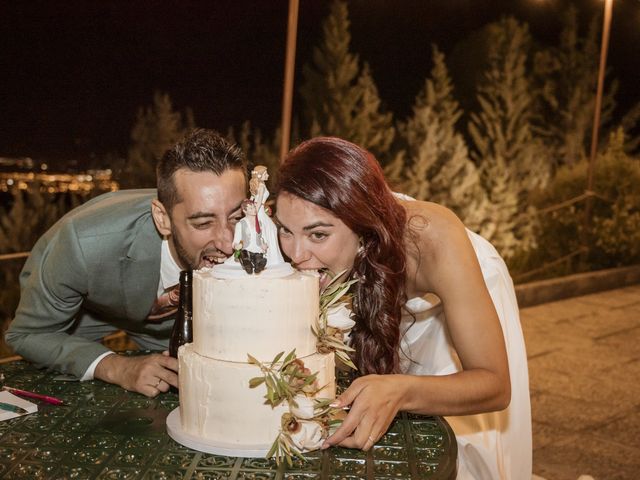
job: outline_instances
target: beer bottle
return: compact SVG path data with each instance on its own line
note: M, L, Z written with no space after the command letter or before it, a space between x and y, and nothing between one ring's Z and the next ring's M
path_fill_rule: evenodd
M180 292L179 303L174 324L171 335L169 347L169 353L172 357L177 358L178 349L181 345L193 342L192 323L192 272L184 270L180 274Z

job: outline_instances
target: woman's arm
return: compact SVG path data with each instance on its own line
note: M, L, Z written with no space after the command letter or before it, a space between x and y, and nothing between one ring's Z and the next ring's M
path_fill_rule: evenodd
M358 378L350 386L332 405L338 408L350 407L349 412L342 425L325 442L323 448L339 445L349 448L369 449L383 436L399 411L432 415L466 415L504 409L508 406L509 398L506 394L495 395L497 381L492 373L480 369L459 372L455 374L443 376L393 375L369 375Z
M416 202L417 211L429 219L427 226L417 232L417 247L412 255L419 255L418 261L414 258L408 261L416 266L414 289L420 294L435 293L442 302L446 324L454 347L461 363L462 371L452 375L436 378L428 383L414 382L408 392L410 400L406 406L408 410L423 413L454 415L467 414L504 409L510 401L509 369L503 333L498 316L483 277L477 257L463 224L451 211L438 205ZM425 399L425 393L429 394L429 399ZM432 411L426 413L425 407Z
M502 331L499 320L483 278L477 258L464 227L454 214L440 206L415 202L409 213L410 222L417 214L427 221L415 222L421 227L414 230L413 247L408 248L409 287L413 293L435 293L441 299L451 339L459 357L463 370L455 374L440 376L390 375L371 375L359 378L340 396L336 405L340 407L351 406L350 412L342 426L326 442L326 446L339 444L348 447L368 449L383 435L398 411L437 415L464 415L504 409L508 406L510 399L509 369Z

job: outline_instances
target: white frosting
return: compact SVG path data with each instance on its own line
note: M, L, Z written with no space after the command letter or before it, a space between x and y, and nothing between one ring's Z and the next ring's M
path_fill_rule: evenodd
M180 415L183 431L211 441L242 446L253 446L268 449L280 433L282 414L289 410L285 403L273 409L265 403L266 387L264 383L253 389L249 387L249 380L254 377L262 376L259 367L246 363L227 362L204 357L195 352L194 344L187 344L179 348ZM325 386L316 396L320 398L335 398L335 372L334 353L324 354L315 353L309 356L300 358L312 372L318 372L318 386Z
M315 396L319 398L335 398L335 362L333 353L317 354L317 340L311 329L319 314L319 276L296 272L284 277L271 278L261 275L242 275L237 278L216 278L215 269L204 269L193 273L193 342L179 348L180 425L184 433L214 444L223 444L239 451L254 450L268 451L280 433L282 415L290 410L286 402L275 408L265 404L266 387L264 383L253 389L249 387L250 378L263 376L260 367L246 362L248 353L263 363L271 362L278 353L296 350L296 355L313 374L317 372L318 386L323 387Z
M298 358L315 353L317 340L310 327L317 321L319 308L318 277L297 272L282 278L268 278L250 274L238 279L217 279L208 271L198 271L193 273L193 334L195 351L206 357L229 361L247 362L247 353L264 362L269 362L280 352L288 353L295 348Z

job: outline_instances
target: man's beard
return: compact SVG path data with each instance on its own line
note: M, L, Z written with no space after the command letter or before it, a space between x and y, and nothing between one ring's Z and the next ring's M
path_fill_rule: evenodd
M177 232L172 225L171 228L171 233L173 240L174 247L181 267L187 266L189 270L195 270L199 269L200 265L199 259L190 259L188 253L181 243L180 238Z

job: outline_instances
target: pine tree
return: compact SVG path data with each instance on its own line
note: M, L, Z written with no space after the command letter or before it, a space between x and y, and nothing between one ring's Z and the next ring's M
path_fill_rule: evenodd
M352 120L352 132L350 136L353 142L371 151L380 160L386 160L389 156L389 149L396 133L393 123L393 117L390 112L382 113L381 100L368 64L364 63L357 85L359 97Z
M368 65L360 66L359 57L349 51L350 39L348 12L346 3L337 0L331 3L330 13L323 23L323 38L320 45L314 49L312 65L306 64L303 68L304 82L300 89L305 105L305 117L309 125L310 136L326 135L337 136L351 141L369 150L380 160L389 159L389 148L395 136L392 114L382 112L379 94Z
M482 233L484 237L491 241L505 258L511 258L522 246L515 235L518 229L519 211L518 191L511 172L502 156L497 156L484 164L481 173L482 184L489 186L488 194L489 202L487 217L490 221L484 225Z
M68 199L63 195L56 195L43 191L39 183L34 183L30 191L12 190L12 206L6 215L0 216L0 252L9 253L29 251L33 246L39 237L69 209L64 202ZM73 207L78 203L77 197L69 192L69 201Z
M181 138L187 130L195 126L192 112L188 109L184 116L179 112L174 111L170 96L166 93L155 91L152 107L139 108L136 121L132 129L131 136L133 143L129 150L127 163L123 171L120 181L123 188L131 188L154 187L156 183L155 167L157 162L167 150Z
M595 254L600 251L600 257L609 261L615 262L616 266L634 264L640 261L640 194L637 187L640 179L640 162L628 156L625 151L625 135L623 127L619 127L616 131L610 132L608 144L598 160L598 170L605 171L598 176L594 190L609 199L613 199L612 205L607 205L611 212L593 212L593 228L596 239ZM618 177L614 188L607 188L606 181L606 176Z
M533 239L529 234L532 219L522 213L515 218L517 211L523 212L527 210L527 197L530 192L544 187L550 176L550 163L546 156L539 138L534 135L534 96L525 68L531 41L527 26L510 17L506 17L488 27L489 41L488 67L484 75L484 81L478 88L477 98L481 111L472 114L468 129L476 149L472 156L481 170L481 179L492 204L497 207L493 221L500 226L514 224L514 237L519 243L520 248L526 249L532 246ZM491 239L506 257L514 248L512 236L501 236L497 233ZM517 199L515 209L511 207L513 198Z
M619 126L625 134L625 139L624 148L627 153L632 154L640 149L640 131L638 131L640 120L640 102L638 102L624 115ZM615 131L611 133L617 133Z
M487 226L487 196L481 185L478 171L475 165L470 159L466 144L462 136L456 129L456 125L463 113L453 95L453 85L446 66L444 54L433 45L433 67L430 78L426 79L424 88L417 97L412 116L401 130L407 145L407 151L410 163L407 167L403 184L403 191L417 199L433 201L449 207L457 213L469 228L485 235Z
M42 190L39 184L35 183L30 191L22 191L16 188L10 192L12 196L11 208L5 213L4 209L0 209L0 252L4 254L29 251L42 234L71 208L80 202L79 196L69 193L68 196L51 194ZM0 290L0 328L3 321L13 318L19 299L20 288L17 279L23 263L18 260L3 262L0 266L0 284L8 286Z
M263 135L260 129L251 127L251 121L244 121L237 135L233 128L230 128L227 136L228 140L238 145L242 150L248 160L250 165L263 165L267 167L269 174L268 184L272 186L274 183L280 163L281 128L279 126L274 133L272 138ZM292 137L297 138L297 128L296 123L294 121Z
M573 165L587 158L591 139L595 102L595 92L598 73L599 45L599 19L596 15L591 21L585 36L581 37L579 32L576 7L570 6L564 14L564 26L560 36L559 45L536 53L534 64L534 80L541 93L538 108L543 118L539 125L546 125L541 130L545 137L545 141L552 147L554 166ZM601 126L610 122L615 103L614 96L617 89L617 82L608 82L603 98L603 105L601 115Z

